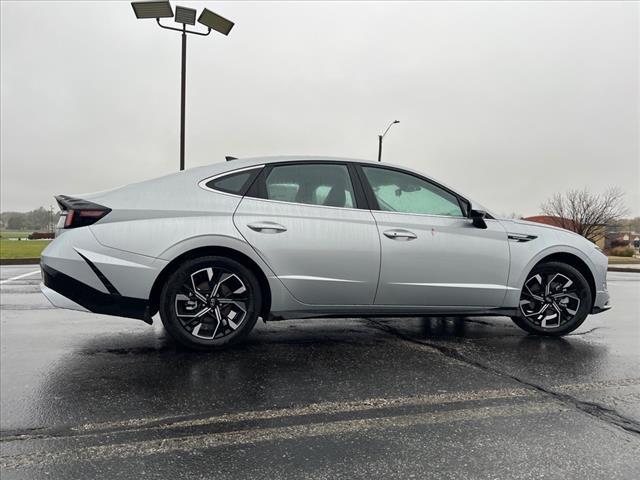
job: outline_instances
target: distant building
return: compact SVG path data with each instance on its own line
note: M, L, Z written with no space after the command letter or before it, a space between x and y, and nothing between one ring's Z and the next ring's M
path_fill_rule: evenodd
M564 228L568 230L573 231L572 227L573 223L572 220L554 216L542 215L536 215L538 216L533 216L522 218L522 220L534 222L556 227L560 228ZM606 226L602 225L600 228L602 229L601 233L602 233L601 237L595 242L597 246L603 249L605 248L606 238L605 234Z
M617 247L632 247L636 249L640 248L640 233L632 231L626 230L628 231L611 231L606 233L605 240L605 246L607 249Z

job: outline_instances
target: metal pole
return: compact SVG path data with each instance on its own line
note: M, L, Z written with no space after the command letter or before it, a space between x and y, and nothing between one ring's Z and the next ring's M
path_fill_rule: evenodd
M156 21L159 27L169 30L177 31L182 33L182 47L181 70L181 101L180 124L180 171L184 170L185 166L185 126L186 92L186 57L187 39L186 34L188 33L203 36L207 36L211 33L212 28L208 27L207 33L198 32L196 31L186 30L186 24L183 24L181 29L164 25L160 22L160 18L156 18Z
M380 135L377 137L379 138L378 153L378 162L381 162L382 150L382 143L383 137L384 136Z
M186 25L183 23L182 42L182 54L181 77L181 110L180 153L180 171L184 170L185 166L185 116L186 70L186 44L187 40L186 33Z

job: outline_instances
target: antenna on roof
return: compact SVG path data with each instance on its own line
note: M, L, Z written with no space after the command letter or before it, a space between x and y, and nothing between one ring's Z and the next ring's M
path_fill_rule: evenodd
M238 157L229 156L225 156L225 160L228 161L236 160L237 158Z

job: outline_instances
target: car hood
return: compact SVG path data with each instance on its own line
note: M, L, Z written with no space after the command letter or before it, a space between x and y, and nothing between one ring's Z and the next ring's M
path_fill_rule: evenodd
M510 219L506 220L502 219L500 220L504 222L506 221L516 225L524 225L528 226L532 228L549 229L562 232L567 233L574 235L579 235L574 232L560 227L534 222L529 221L520 219Z

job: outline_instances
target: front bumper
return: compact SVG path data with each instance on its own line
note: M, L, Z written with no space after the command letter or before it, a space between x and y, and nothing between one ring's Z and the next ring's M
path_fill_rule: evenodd
M594 301L594 304L592 309L591 314L597 314L611 309L613 305L610 305L610 296L607 290L596 291L596 297Z
M148 304L147 300L102 292L67 275L41 262L43 282L41 288L43 293L53 305L57 307L108 315L140 319L148 321L146 314Z

